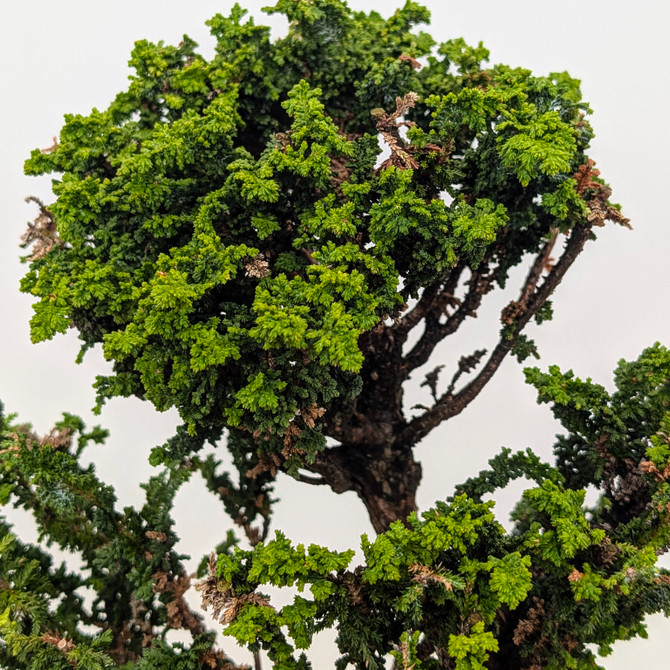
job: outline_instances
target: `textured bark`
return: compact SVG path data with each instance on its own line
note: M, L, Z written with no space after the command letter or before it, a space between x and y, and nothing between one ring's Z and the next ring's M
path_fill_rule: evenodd
M510 303L503 311L501 318L504 325L508 326L509 332L502 337L481 370L472 381L456 393L448 392L441 396L435 405L409 423L400 438L405 443L416 444L441 422L459 414L476 398L493 376L512 347L525 326L547 301L583 248L591 233L592 224L575 227L571 233L565 248L558 262L551 270L541 285L537 286L543 267L555 242L551 239L537 257L523 286L519 301Z
M320 453L311 469L321 475L325 483L329 484L335 492L355 491L365 505L375 532L380 533L386 531L392 522L398 520L405 521L409 514L417 509L415 495L421 479L421 465L414 460L411 448L400 448L389 445L372 449L367 449L358 445L342 445Z
M408 515L416 509L416 491L421 479L421 466L413 459L412 444L405 444L398 439L407 424L402 412L404 376L401 372L402 348L407 334L396 334L392 328L384 327L365 335L360 342L365 355L365 362L361 373L364 381L363 390L352 404L342 409L326 425L326 433L341 442L339 446L320 453L312 467L335 492L355 491L365 505L374 528L378 533L386 531L393 520L405 521Z

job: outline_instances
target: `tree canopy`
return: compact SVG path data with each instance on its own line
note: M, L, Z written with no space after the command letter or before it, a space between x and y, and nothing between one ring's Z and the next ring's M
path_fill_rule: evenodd
M147 483L144 508L116 510L113 490L77 461L87 443L105 437L70 415L46 438L4 417L0 501L33 510L44 538L81 555L82 575L54 567L42 548L25 545L2 525L0 657L7 667L234 668L182 596L191 584L175 545L170 508L178 487L198 471L244 534L249 548L241 549L233 532L201 566L199 589L228 634L256 652L263 648L278 668L308 668L305 650L319 630L337 627L341 668L383 668L390 653L396 668L596 668L591 643L606 652L614 641L643 633L644 615L669 608L670 577L655 564L670 542L670 443L670 352L658 343L616 370L616 393L557 369L526 368L526 377L566 430L555 446L556 463L544 463L532 452L503 452L431 510L419 514L414 497L422 475L412 450L430 431L461 412L477 397L509 352L522 362L538 351L523 329L552 318L550 297L589 239L608 221L629 226L587 152L593 133L577 80L562 72L538 77L527 70L488 64L488 50L456 39L440 44L415 27L430 20L427 10L410 0L389 18L352 10L341 0L281 0L267 11L286 15L289 33L276 40L237 6L208 22L217 48L208 61L186 35L177 47L140 41L133 50L131 83L106 110L68 116L53 148L34 151L25 166L29 175L53 174L54 203L36 202L40 213L24 237L29 267L21 288L36 297L30 335L38 343L74 327L85 351L101 343L114 374L96 379L99 406L114 395L146 398L160 411L175 407L184 423L173 438L147 455L160 472ZM364 566L350 567L353 553L295 545L279 531L268 541L274 479L281 470L304 482L358 493L379 536L362 540ZM527 272L502 312L491 350L464 351L452 361L435 361L434 349L485 306L487 294L506 291L517 265ZM514 513L512 530L506 532L483 497L521 476L531 481ZM402 388L420 370L431 403L408 408ZM296 587L301 595L280 609L258 590L265 584ZM223 472L218 458L198 453L207 442L231 451L236 472ZM192 634L191 645L169 645L163 637L169 628L184 628ZM597 506L587 510L583 499L589 486L601 493ZM92 606L74 592L85 584L96 593Z

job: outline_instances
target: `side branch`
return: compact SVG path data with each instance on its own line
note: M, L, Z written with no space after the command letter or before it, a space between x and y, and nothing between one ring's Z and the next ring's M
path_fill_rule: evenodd
M421 338L407 355L401 367L405 377L413 371L428 361L436 345L457 330L468 316L475 316L484 295L489 291L493 278L488 272L488 267L484 263L478 270L473 270L466 296L452 315L443 323L438 323L442 311L431 310L426 316L426 328ZM453 292L456 286L452 286L448 295L446 289L442 292L441 296L453 298ZM457 275L457 281L464 268L462 266Z
M307 475L302 473L298 473L298 481L308 484L313 485L324 485L328 482L322 477L315 477Z
M550 268L550 256L558 236L558 230L553 228L550 238L536 258L526 280L519 302L525 306L535 291L542 272Z
M382 447L367 448L359 444L344 444L317 453L314 462L306 466L312 471L320 475L330 486L335 493L354 491L365 504L373 527L377 533L385 532L392 522L398 520L405 521L410 513L416 510L415 494L421 478L421 465L414 460L411 448L396 443L395 445L387 444Z
M435 299L439 292L439 282L435 282L424 289L422 294L416 305L394 325L391 327L396 336L404 339L412 328L414 328L427 314L433 308Z
M477 376L459 392L455 396L449 388L433 407L411 421L399 436L400 443L406 445L416 444L441 422L460 413L474 400L491 378L515 343L518 336L527 323L537 312L556 288L571 265L582 250L591 233L592 222L574 227L559 261L552 269L539 288L537 286L543 268L547 265L550 253L556 238L555 233L535 260L522 289L519 301L511 303L503 312L502 318L507 327L498 344Z
M305 466L310 470L321 477L315 477L310 479L318 480L328 484L335 493L343 493L351 490L355 490L355 486L348 468L347 458L344 447L341 445L334 447L329 447L316 453L314 462Z
M432 311L437 309L440 311L444 309L445 301L454 300L453 295L466 265L460 262L455 265L444 279L437 281L425 288L417 304L392 327L395 338L406 338L409 331L419 323Z

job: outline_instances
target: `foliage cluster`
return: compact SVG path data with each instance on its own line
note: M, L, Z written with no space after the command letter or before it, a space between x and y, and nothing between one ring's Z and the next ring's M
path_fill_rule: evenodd
M547 374L530 367L525 374L568 432L555 443L556 466L544 463L530 450L513 454L507 448L490 461L491 468L462 484L453 498L418 516L412 513L406 525L399 520L372 541L362 536L363 565L351 569L352 552L335 552L319 546L295 546L278 530L272 540L242 551L232 533L200 567L202 602L225 627L224 632L255 652L265 649L277 668L311 668L305 654L317 632L336 627L341 657L336 667L383 668L390 653L399 668L596 668L595 657L587 644L597 644L601 654L608 654L614 641L644 634L644 615L670 609L670 574L656 566L657 556L670 546L670 351L657 344L632 363L620 362L615 375L617 390L611 395L601 386L552 367ZM233 668L232 662L213 648L213 637L182 597L191 582L174 547L177 539L169 513L176 490L197 469L211 476L211 464L195 459L190 469L166 469L146 484L147 505L115 512L113 491L96 477L93 466L82 468L77 459L88 443L104 439L104 430L87 431L79 419L66 415L50 435L40 438L27 427L3 418L1 449L2 480L1 501L32 511L42 538L74 553L82 560L79 573L53 567L51 557L36 545L23 545L3 521L0 559L1 659L5 668L78 667L92 670L119 665L130 668ZM514 511L512 529L505 531L484 498L520 476L533 481ZM294 600L278 610L259 589L264 585L296 588ZM193 634L192 646L166 644L165 632L182 628ZM585 487L597 485L602 492L593 508L584 507ZM83 588L95 596L86 607Z
M29 174L59 173L47 218L58 223L48 253L35 253L22 288L39 298L31 324L32 339L39 342L75 326L86 348L100 342L116 373L96 381L100 399L133 394L150 400L160 411L176 406L192 435L233 428L262 436L254 450L311 457L324 443L322 422L309 421L312 408L338 409L359 392L364 355L358 340L383 320L401 315L405 302L445 277L457 264L473 269L486 265L489 287L505 284L509 269L540 248L559 229L566 232L593 216L587 202L598 193L598 183L578 184L573 175L588 162L584 153L592 136L577 82L564 73L541 77L503 66L481 69L488 52L457 40L435 47L428 34L410 32L413 24L429 19L426 11L410 1L387 21L375 13L350 12L339 0L324 2L280 2L274 10L284 12L291 24L287 37L270 42L269 29L244 22L241 8L208 22L217 41L216 57L206 62L187 38L177 47L137 42L130 63L137 73L106 111L67 116L57 144L47 152L35 150L25 167ZM379 167L379 132L392 153Z

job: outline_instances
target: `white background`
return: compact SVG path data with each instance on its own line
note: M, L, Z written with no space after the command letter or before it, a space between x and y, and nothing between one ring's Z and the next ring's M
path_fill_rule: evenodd
M482 40L491 53L491 61L529 68L538 74L564 70L581 79L584 98L591 103L596 134L591 153L634 227L632 232L612 225L598 231L598 242L589 244L554 296L555 320L536 331L543 367L553 363L611 387L611 372L620 358L632 359L657 339L670 346L670 251L667 208L670 144L667 119L670 102L667 42L668 10L662 1L579 0L431 1L426 2L433 15L430 31L439 42L460 35L473 45ZM100 418L91 417L93 376L107 369L98 351L90 354L82 366L73 363L79 345L72 334L38 345L29 344L30 298L17 292L23 270L18 261L18 239L36 210L22 201L30 193L50 202L50 180L23 177L21 165L33 147L48 147L62 125L63 113L88 113L93 106L103 110L127 82L127 62L134 41L143 38L176 44L184 32L198 41L205 56L213 52L205 21L217 12L228 13L232 2L204 0L188 3L171 0L57 0L5 0L0 6L0 64L0 200L2 204L0 260L0 396L7 409L46 432L63 410L75 413L112 430L108 443L89 452L101 477L116 486L120 505L141 504L143 496L138 484L149 476L148 450L171 435L178 418L172 413L161 415L144 402L120 399L109 402ZM548 457L557 426L546 407L536 405L533 390L524 385L521 366L509 359L476 402L461 415L435 430L416 450L425 470L418 501L423 509L451 493L454 484L477 472L502 445L517 449L532 447ZM358 545L360 532L372 532L363 508L353 494L337 496L327 489L311 488L280 476L274 526L283 529L294 541L315 542L342 549ZM198 481L191 482L179 493L176 511L182 550L194 556L191 567L223 537L229 522ZM604 665L611 670L621 670L641 661L647 668L665 668L670 654L669 623L658 615L649 620L650 640L619 643ZM512 296L488 296L496 305L440 350L438 362L447 364L446 380L460 355L494 343L498 311ZM30 519L19 511L6 511L26 540L35 537ZM316 667L330 667L334 651L324 641L313 654ZM392 13L394 2L350 2L352 8ZM513 485L498 505L502 521L521 488ZM262 2L246 2L253 15L283 31L281 20L259 14ZM416 377L409 404L426 399L417 390L422 378ZM239 661L249 658L226 642L226 647Z

